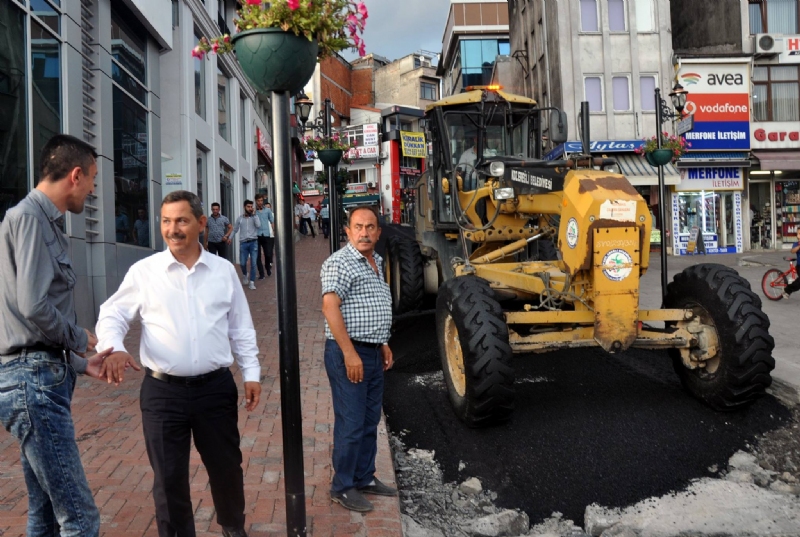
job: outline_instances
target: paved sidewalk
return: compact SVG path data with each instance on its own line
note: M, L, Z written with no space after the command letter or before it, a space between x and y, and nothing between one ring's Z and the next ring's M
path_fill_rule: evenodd
M319 269L328 254L328 240L304 238L295 244L303 425L305 485L308 534L315 537L354 536L385 537L402 535L398 498L371 497L376 510L365 515L353 513L329 501L329 485L332 475L331 462L333 415L330 391L323 363L324 321L321 312ZM119 389L85 377L79 378L73 402L73 414L81 456L102 518L101 535L112 537L157 537L152 496L152 472L148 463L142 435L138 396L142 373L131 372ZM249 414L241 407L239 423L244 460L247 528L251 537L286 535L277 322L276 277L256 282L257 291L246 290L257 331L262 367L262 399L257 408ZM0 536L24 536L28 501L16 442L6 431L0 431ZM191 487L198 536L222 535L216 520L206 473L198 454L193 449L191 461ZM377 464L379 477L390 485L396 482L384 421L380 426ZM134 355L138 344L138 331L125 341ZM234 366L235 375L241 391L241 376Z

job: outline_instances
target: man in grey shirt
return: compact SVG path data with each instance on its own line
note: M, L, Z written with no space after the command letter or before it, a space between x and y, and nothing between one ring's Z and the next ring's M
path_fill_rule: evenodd
M255 290L255 277L258 253L257 233L261 225L260 219L255 213L252 200L244 200L244 213L237 218L231 235L234 235L241 230L240 241L240 264L243 276L242 284L247 286L249 280L249 289ZM248 258L250 262L249 278L248 279L247 266Z
M80 461L70 409L76 371L99 378L100 365L111 349L84 359L85 354L94 350L97 340L89 331L78 326L73 293L76 278L68 253L68 242L56 223L67 212L81 214L87 196L94 191L94 180L97 173L96 154L90 145L72 136L56 135L45 144L41 157L41 182L18 205L8 211L0 227L0 422L20 443L22 468L28 490L28 511L27 534L41 536L95 536L99 535L100 517Z

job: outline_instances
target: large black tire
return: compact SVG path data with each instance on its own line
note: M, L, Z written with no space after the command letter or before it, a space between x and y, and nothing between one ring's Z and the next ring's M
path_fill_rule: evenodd
M716 329L719 347L718 357L708 361L706 368L689 369L685 366L677 349L670 350L674 367L684 388L693 395L713 408L721 411L734 410L751 404L763 394L772 381L770 374L775 364L771 354L775 342L768 332L770 324L768 317L761 311L761 299L752 292L748 283L733 269L717 264L699 264L686 269L674 277L674 281L669 284L665 304L667 308L690 308L700 315L703 323L712 325Z
M388 239L387 244L385 266L385 276L391 290L392 297L393 313L399 315L420 309L424 296L424 289L423 258L417 243L409 239L399 236L393 236Z
M558 260L558 252L553 240L548 239L541 239L534 242L538 249L537 261L551 261Z
M487 282L474 276L463 276L452 279L441 286L437 297L436 320L439 349L445 381L453 408L458 418L471 427L483 427L505 421L510 417L514 407L514 374L508 328L501 308Z

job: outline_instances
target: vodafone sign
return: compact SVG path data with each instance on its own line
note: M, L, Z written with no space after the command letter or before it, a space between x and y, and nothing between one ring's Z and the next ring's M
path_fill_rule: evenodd
M800 148L800 123L796 122L760 122L751 124L752 149L796 149Z
M685 114L694 116L694 129L685 134L685 139L691 144L689 151L712 151L749 150L751 146L750 117L750 79L749 62L725 59L718 62L710 62L706 60L683 60L678 76L679 82L689 93L684 110Z

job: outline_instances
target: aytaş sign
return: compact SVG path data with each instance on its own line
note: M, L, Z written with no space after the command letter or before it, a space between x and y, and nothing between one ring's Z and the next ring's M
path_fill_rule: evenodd
M632 152L641 147L645 143L641 140L598 140L590 142L590 151L593 153L599 153ZM583 151L581 141L569 141L558 146L545 155L544 160L553 160L561 156L566 153L578 153Z

